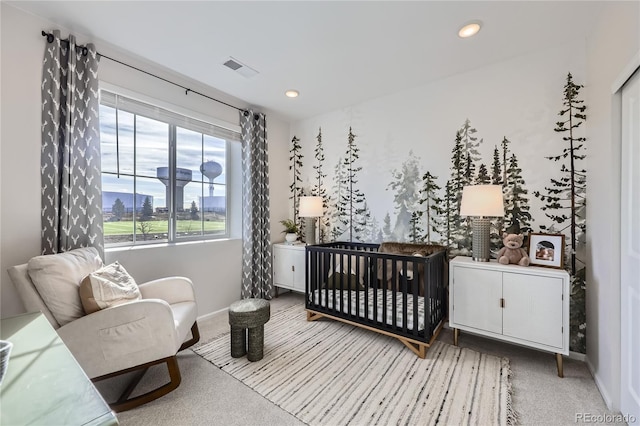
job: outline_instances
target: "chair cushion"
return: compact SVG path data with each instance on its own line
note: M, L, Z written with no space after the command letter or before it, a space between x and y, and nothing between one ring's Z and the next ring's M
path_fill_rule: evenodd
M79 293L79 288L81 280L92 272L102 267L103 263L96 249L91 247L72 250L68 252L51 255L43 255L32 258L27 265L29 275L38 292L56 320L61 326L85 315Z
M141 299L141 293L135 281L127 272L124 267L117 261L90 274L81 281L79 292L83 307L86 314L90 314L99 310L113 306Z

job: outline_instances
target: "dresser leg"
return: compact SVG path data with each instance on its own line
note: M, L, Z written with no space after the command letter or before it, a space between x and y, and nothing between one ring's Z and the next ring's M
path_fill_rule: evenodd
M454 331L454 339L453 339L455 347L456 346L458 346L459 330L460 329L455 328Z
M556 353L556 359L557 365L558 377L564 378L563 371L563 361L562 354L558 353Z

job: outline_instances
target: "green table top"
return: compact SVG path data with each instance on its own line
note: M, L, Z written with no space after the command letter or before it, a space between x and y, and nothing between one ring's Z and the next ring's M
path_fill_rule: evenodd
M6 374L0 388L0 422L1 426L22 425L118 425L117 419L43 314L39 313L30 313L0 320L0 339L11 341L13 345Z

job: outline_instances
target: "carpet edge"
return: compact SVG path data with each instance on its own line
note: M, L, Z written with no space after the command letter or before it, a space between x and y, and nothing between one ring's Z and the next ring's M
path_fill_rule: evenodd
M507 393L506 400L507 409L506 418L506 424L509 426L517 425L519 421L519 414L513 407L513 390L512 381L513 373L510 364L510 360L505 357L501 357L501 367L506 373L506 389Z

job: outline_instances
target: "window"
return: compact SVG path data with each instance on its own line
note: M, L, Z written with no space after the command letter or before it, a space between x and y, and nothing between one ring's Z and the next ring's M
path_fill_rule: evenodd
M104 235L105 245L125 245L228 237L227 170L229 141L239 140L239 133L107 91L101 90L100 118Z

